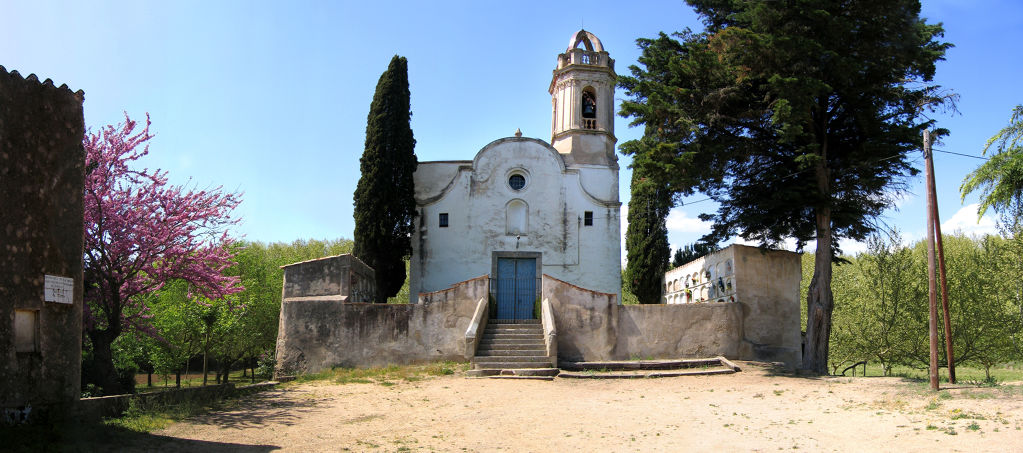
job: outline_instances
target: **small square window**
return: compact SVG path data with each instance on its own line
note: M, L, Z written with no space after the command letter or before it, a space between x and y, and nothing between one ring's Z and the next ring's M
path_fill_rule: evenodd
M448 213L440 213L439 216L439 227L445 228L448 227L449 218Z
M593 224L593 212L591 211L585 211L584 214L584 225L587 226L592 226Z
M15 316L14 330L15 336L15 348L16 352L37 352L39 348L38 332L39 326L39 310L29 310L15 309Z

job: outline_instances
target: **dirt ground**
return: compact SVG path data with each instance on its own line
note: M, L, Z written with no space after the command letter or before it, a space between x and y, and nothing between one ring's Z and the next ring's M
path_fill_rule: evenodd
M299 384L249 397L233 410L212 413L180 422L122 448L133 450L188 451L424 451L516 452L567 451L765 451L788 450L833 451L1023 451L1023 388L1019 383L993 388L962 386L933 394L922 384L895 378L812 378L778 374L758 364L741 363L743 371L734 375L618 380L515 380L469 379L456 375L394 384L335 384L325 381Z

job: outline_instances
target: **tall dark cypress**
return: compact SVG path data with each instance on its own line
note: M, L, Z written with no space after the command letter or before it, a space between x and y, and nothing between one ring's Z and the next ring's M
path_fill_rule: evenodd
M414 151L415 141L410 125L410 97L406 58L395 55L379 79L367 119L365 146L360 162L361 176L354 195L355 242L353 254L375 270L376 280L375 302L382 303L397 294L406 278L404 261L411 256L411 239L415 209L413 175L418 163Z
M665 220L672 205L672 198L668 189L663 185L646 176L638 168L633 171L631 186L631 196L629 204L626 238L627 265L624 275L627 288L642 304L655 304L660 302L662 280L669 263L670 253Z

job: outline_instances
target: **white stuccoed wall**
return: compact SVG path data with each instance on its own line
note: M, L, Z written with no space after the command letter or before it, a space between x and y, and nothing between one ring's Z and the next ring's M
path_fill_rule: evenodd
M565 165L565 159L552 147L542 140L520 137L509 137L489 143L470 161L421 162L415 175L416 197L420 215L416 221L410 279L410 302L415 304L418 293L445 289L458 282L491 273L494 252L541 252L542 273L585 288L620 296L621 284L620 251L620 209L617 165ZM523 200L528 206L528 229L524 235L509 234L506 215L507 205L513 200ZM526 176L526 186L517 192L508 185L508 177L517 171ZM593 211L593 226L583 226L584 211ZM449 227L439 227L439 213L448 213Z

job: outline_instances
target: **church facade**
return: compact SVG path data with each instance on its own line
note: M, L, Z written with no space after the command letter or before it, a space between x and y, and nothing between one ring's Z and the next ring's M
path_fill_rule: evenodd
M520 133L488 143L471 160L420 162L414 178L418 214L410 266L410 303L416 303L419 294L442 290L460 282L489 273L492 298L496 300L495 319L529 319L540 296L540 278L544 274L586 289L616 295L620 301L621 279L619 172L615 149L613 96L616 78L613 61L594 34L581 30L572 35L567 50L559 55L549 88L552 99L552 126L550 143L538 139L522 137Z

